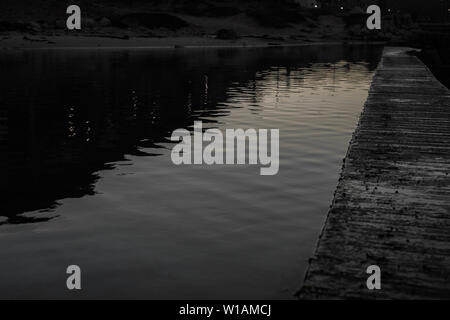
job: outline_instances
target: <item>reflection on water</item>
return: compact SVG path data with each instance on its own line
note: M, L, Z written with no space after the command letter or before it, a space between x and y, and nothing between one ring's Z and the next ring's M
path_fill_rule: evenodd
M71 297L64 289L65 265L78 264L83 268L86 285L83 295L88 297L193 298L289 298L298 286L322 224L336 184L342 159L363 104L381 51L378 47L322 46L316 47L252 49L209 49L142 51L35 51L5 52L0 55L1 86L0 115L1 162L3 199L0 205L0 285L0 297ZM217 128L280 128L280 173L275 177L259 176L259 169L251 166L174 166L170 159L170 133L177 128L192 128L194 120L202 120L205 126Z

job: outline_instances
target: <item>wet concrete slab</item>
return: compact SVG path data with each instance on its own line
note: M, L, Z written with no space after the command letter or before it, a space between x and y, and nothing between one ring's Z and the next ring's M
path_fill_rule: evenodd
M410 49L387 47L384 51L357 128L352 138L329 212L314 255L311 260L299 298L306 299L450 299L450 91L440 83L417 57L409 54ZM366 271L369 265L378 265L381 270L381 290L368 290L366 283L369 276Z

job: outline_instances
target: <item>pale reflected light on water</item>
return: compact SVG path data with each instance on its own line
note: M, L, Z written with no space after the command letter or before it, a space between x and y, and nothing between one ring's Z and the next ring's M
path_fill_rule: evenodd
M0 108L8 110L6 122L2 120L2 148L7 148L1 160L8 173L7 184L2 184L3 199L0 215L0 297L17 298L21 297L154 298L252 298L291 299L299 287L329 207L348 145L364 103L381 48L364 46L318 46L293 48L132 51L22 51L0 54L2 81ZM195 120L201 120L208 128L280 128L280 170L277 176L260 176L258 166L174 166L170 158L171 145L168 140L172 131L181 127L190 128ZM65 285L65 267L75 263L82 268L83 291L76 293L67 291Z

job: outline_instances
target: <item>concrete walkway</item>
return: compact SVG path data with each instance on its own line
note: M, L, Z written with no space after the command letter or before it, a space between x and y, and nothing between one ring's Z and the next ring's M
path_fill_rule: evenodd
M386 48L372 84L371 89L357 128L350 144L333 202L299 296L303 299L383 299L450 298L450 91L438 82L424 64L416 56L407 55L407 48ZM368 291L366 268L371 265L378 265L381 269L381 290Z

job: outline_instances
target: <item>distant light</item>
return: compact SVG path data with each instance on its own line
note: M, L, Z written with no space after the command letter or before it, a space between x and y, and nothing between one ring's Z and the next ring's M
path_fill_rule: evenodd
M391 9L388 9L388 12L391 12Z
M313 6L316 8L319 6L316 4ZM449 8L449 10L450 10L450 9Z
M341 7L339 8L342 10L345 8Z

